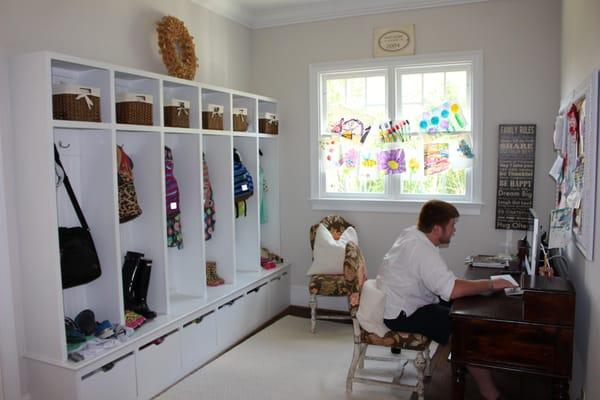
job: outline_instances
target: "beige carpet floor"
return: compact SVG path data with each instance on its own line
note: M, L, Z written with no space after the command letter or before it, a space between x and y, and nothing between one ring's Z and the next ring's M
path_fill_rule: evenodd
M349 400L388 400L411 399L411 392L377 385L354 384L353 393L345 393L345 382L353 351L352 325L318 320L316 334L309 333L309 320L291 316L286 316L242 343L212 362L193 373L157 397L162 400L184 400L191 399L214 400L294 400L298 399ZM394 372L387 368L394 363L366 361L364 374L373 375L390 380ZM370 346L367 355L390 355L389 349ZM403 380L414 381L416 374L409 363L406 368Z

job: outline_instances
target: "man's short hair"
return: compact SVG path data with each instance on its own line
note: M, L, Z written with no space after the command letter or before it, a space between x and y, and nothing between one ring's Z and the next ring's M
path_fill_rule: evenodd
M444 228L449 223L451 219L459 217L459 212L452 204L438 200L430 200L423 205L420 212L417 225L418 229L424 233L430 233L436 224Z

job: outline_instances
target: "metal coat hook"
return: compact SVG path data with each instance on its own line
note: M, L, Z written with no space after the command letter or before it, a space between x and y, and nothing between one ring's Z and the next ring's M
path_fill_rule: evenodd
M59 147L63 149L66 149L70 147L70 144L69 143L65 144L61 141L63 140L59 140Z

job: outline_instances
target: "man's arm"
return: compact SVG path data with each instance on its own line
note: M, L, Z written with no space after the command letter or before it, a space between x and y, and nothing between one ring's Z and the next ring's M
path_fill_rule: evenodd
M503 290L505 288L511 288L515 287L512 283L504 279L499 279L493 280L489 279L471 280L456 279L451 294L450 299L454 299L467 296L481 294L486 292Z

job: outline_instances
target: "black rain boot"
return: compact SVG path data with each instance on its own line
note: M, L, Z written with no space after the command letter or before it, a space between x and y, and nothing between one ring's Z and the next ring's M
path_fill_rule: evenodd
M136 281L140 273L139 268L140 261L144 255L141 253L128 251L125 256L125 259L122 270L123 296L125 308L128 309L131 304L135 303L137 288Z
M154 311L150 310L147 304L147 295L149 287L151 274L152 261L147 259L141 259L139 263L139 274L136 280L135 301L131 308L131 310L143 316L148 319L152 319L156 317L156 313Z

